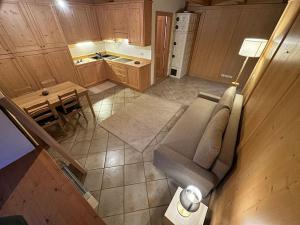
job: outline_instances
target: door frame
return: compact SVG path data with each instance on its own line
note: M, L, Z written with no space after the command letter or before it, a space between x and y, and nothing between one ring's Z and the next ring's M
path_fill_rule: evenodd
M157 79L156 71L156 67L157 63L155 59L156 59L156 48L157 26L157 17L160 16L166 16L170 18L171 22L170 26L170 30L168 39L168 43L169 43L167 47L168 54L167 55L167 67L166 71L165 78L167 78L168 72L169 60L170 52L170 48L171 42L170 44L172 33L173 17L173 13L171 12L160 11L156 11L155 20L155 38L154 55L154 85L157 81L164 80L162 79Z

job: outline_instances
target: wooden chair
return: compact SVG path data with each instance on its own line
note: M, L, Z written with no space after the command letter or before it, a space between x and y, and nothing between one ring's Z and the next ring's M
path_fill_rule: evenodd
M79 98L77 91L78 90L74 90L67 93L58 96L60 102L60 106L56 107L56 109L64 118L68 123L69 119L69 118L74 116L74 114L78 114L79 116L79 118L82 114L88 124L88 121L80 103Z
M34 120L38 123L41 127L46 128L51 126L57 124L63 129L63 124L61 119L57 113L51 106L49 102L50 101L44 101L46 102L39 103L29 107L24 108L24 111Z

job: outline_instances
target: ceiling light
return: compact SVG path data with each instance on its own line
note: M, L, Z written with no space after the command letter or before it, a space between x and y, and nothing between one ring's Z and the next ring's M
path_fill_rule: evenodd
M67 4L65 0L56 0L58 6L62 8L66 8L67 6Z
M95 44L91 41L84 41L86 42L81 42L74 44L78 47L89 47Z

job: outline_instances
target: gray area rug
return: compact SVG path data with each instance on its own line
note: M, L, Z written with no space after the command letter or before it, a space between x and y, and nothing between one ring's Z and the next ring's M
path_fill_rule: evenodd
M144 150L161 130L183 105L166 100L153 96L145 94L136 99L134 102L125 107L122 111L118 112L100 123L100 126L112 133L140 152L143 152Z

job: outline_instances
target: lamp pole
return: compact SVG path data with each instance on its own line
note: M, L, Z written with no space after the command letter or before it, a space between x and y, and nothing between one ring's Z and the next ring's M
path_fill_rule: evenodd
M247 58L245 59L241 68L238 75L237 76L236 80L233 82L232 83L233 85L237 87L238 85L239 87L239 85L238 81L246 65L248 61L249 57L245 57Z

